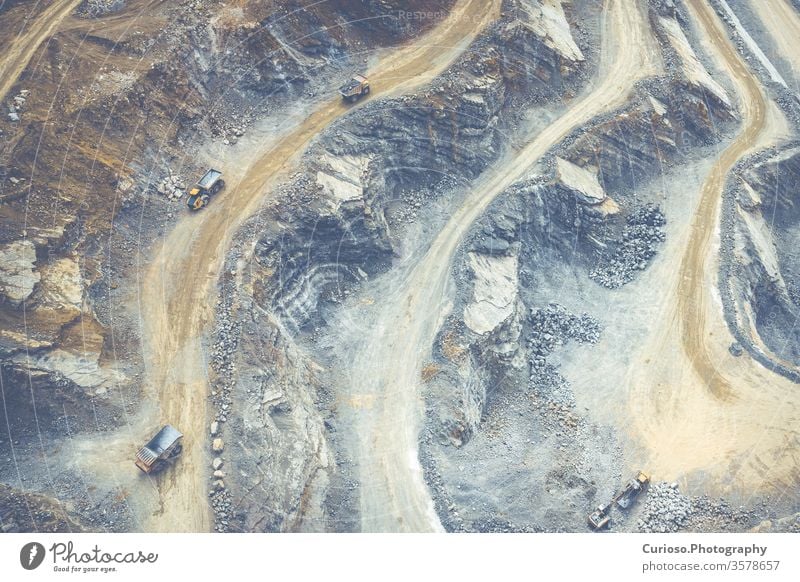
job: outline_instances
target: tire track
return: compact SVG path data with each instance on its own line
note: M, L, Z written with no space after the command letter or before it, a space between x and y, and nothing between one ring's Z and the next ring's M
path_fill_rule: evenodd
M738 54L715 10L700 0L688 0L689 12L710 44L711 55L729 75L740 98L742 128L735 138L720 154L700 188L693 219L684 231L685 247L678 270L664 269L663 292L647 339L632 360L627 380L629 395L628 417L619 421L629 425L636 464L649 469L658 480L683 479L689 493L722 495L745 502L755 493L769 491L777 500L800 485L800 467L794 451L800 444L797 428L800 418L800 401L795 384L763 367L746 353L734 358L727 349L734 340L723 317L722 306L716 297L718 230L722 192L730 170L740 158L774 143L784 132L756 78Z
M692 226L693 235L681 264L678 294L678 309L681 316L681 336L685 352L698 376L704 379L709 390L723 400L733 396L732 386L713 362L706 347L707 336L706 327L705 276L711 238L717 227L722 193L728 174L736 162L752 149L765 126L766 103L758 82L732 47L727 35L709 6L697 0L690 0L696 14L711 41L718 50L742 91L742 113L744 127L735 140L722 153L701 190L697 216Z
M25 69L42 43L53 34L59 25L79 4L81 0L62 0L62 2L57 2L47 9L33 22L28 26L26 31L17 38L0 61L0 101L1 103Z
M641 5L619 0L607 0L600 77L592 88L569 106L562 115L545 128L509 160L489 170L447 222L423 257L409 273L397 273L391 284L383 283L378 321L367 330L362 352L355 355L351 371L350 402L374 404L358 407L350 413L355 423L354 440L360 478L362 530L367 531L439 531L441 527L423 477L417 451L419 430L424 412L419 386L422 362L429 358L435 336L450 307L447 289L453 257L459 244L474 222L497 196L519 179L550 149L576 128L600 114L623 104L635 82L657 71L658 56L645 49L652 46L647 18Z
M184 453L176 467L158 480L162 510L150 518L147 529L153 531L208 531L212 525L207 494L209 456L206 451L207 411L207 364L201 350L201 339L213 317L214 290L225 253L237 228L261 206L270 185L287 174L312 139L337 118L359 105L347 107L337 96L324 103L297 126L275 141L264 146L260 155L249 164L237 159L237 167L223 165L229 186L208 208L197 214L187 214L159 246L152 261L139 267L146 273L141 285L140 306L148 388L161 407L161 421L177 425L186 435ZM500 0L459 0L444 22L412 44L395 50L369 73L373 97L384 97L411 90L443 71L499 12Z

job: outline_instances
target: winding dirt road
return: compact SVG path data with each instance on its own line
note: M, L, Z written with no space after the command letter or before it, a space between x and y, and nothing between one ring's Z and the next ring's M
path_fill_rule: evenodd
M701 189L695 217L687 235L685 255L671 280L665 280L659 317L654 319L649 337L631 364L628 382L633 439L642 446L640 463L660 479L687 478L690 491L743 497L757 490L769 490L778 497L795 488L800 480L800 461L795 452L800 444L797 431L800 403L796 386L781 376L770 372L746 354L735 358L726 349L734 340L725 322L716 289L717 283L720 203L726 176L739 158L773 143L779 133L770 118L770 107L756 77L748 69L728 37L723 24L710 7L700 0L689 0L690 12L709 42L712 55L730 77L740 97L742 129L735 139L720 155Z
M81 0L64 0L54 3L41 14L19 35L0 59L0 103L28 65L33 56L43 41L51 36L59 25L79 4Z
M398 284L389 286L381 296L379 322L365 333L364 350L354 358L349 399L358 408L351 415L355 422L363 531L436 531L441 529L431 498L424 481L417 453L419 428L424 411L419 385L422 362L428 361L436 333L450 308L447 290L453 256L464 235L496 196L525 175L544 154L573 130L591 119L624 103L634 82L658 71L657 56L645 48L653 46L646 15L641 5L619 0L607 0L600 75L591 89L571 104L566 111L517 152L514 158L488 171L443 228L419 263Z
M704 299L707 294L705 283L711 238L717 227L722 193L727 176L734 164L748 152L752 150L765 126L766 102L758 81L739 57L711 9L705 3L693 0L694 12L711 40L723 58L730 74L734 77L741 96L741 114L744 121L744 128L717 160L711 173L703 185L692 231L693 235L681 264L678 294L678 311L681 315L681 336L685 352L690 359L697 375L704 379L709 390L716 396L724 399L732 396L731 386L712 359L706 346L706 303Z
M152 261L140 267L145 274L140 286L140 310L147 372L146 387L160 404L161 421L179 426L186 436L186 446L179 465L159 478L160 508L145 524L146 531L208 531L212 525L207 495L209 456L207 451L207 363L200 340L212 319L216 285L224 256L238 227L261 206L269 187L289 171L312 139L337 118L356 106L344 106L338 96L324 103L298 125L272 142L261 147L258 158L223 167L229 187L206 209L196 214L187 214L159 246ZM500 0L460 0L442 23L410 45L395 51L369 71L373 98L389 96L412 90L442 72L499 12Z

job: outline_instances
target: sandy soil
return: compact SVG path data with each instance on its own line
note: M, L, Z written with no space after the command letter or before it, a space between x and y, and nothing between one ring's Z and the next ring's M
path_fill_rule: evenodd
M751 0L751 5L774 41L782 57L791 65L793 76L796 82L800 82L800 48L796 40L800 37L800 16L786 0ZM797 91L797 84L793 88Z
M25 69L35 53L44 40L50 37L59 25L79 4L81 0L63 0L59 2L55 2L40 15L17 37L8 50L0 58L0 102L4 99L7 93L15 83Z
M602 60L601 73L591 89L571 104L565 112L517 152L513 158L489 171L452 216L419 263L380 295L380 315L378 323L365 331L364 351L356 355L351 375L352 400L360 404L358 414L353 415L359 448L357 455L361 487L362 529L366 531L429 531L442 529L425 485L417 453L419 428L424 410L419 383L422 364L430 358L430 350L442 320L450 309L448 287L453 256L463 236L495 197L520 178L552 147L574 129L597 115L623 104L634 82L655 72L659 54L640 49L652 45L646 16L641 6L634 10L620 0L610 0L607 5L608 13L604 23L603 52L614 56Z
M271 185L290 170L311 139L337 118L358 105L346 107L337 96L332 98L273 142L262 144L256 157L222 160L219 166L226 174L227 188L208 208L198 213L187 214L158 248L155 258L143 270L139 311L143 319L142 333L147 365L147 388L161 404L160 421L178 426L187 436L182 462L158 480L162 510L153 515L144 528L149 531L208 531L211 520L207 499L207 486L209 455L206 451L208 368L201 341L202 336L213 317L214 290L224 254L238 226L258 209ZM373 97L386 96L413 89L439 73L460 54L482 28L499 13L499 1L461 0L447 19L412 45L395 51L369 73Z
M797 442L798 400L796 386L765 369L746 354L736 359L727 350L733 339L724 321L717 286L720 201L726 175L738 159L785 136L786 128L728 38L723 25L711 8L699 1L690 1L691 12L710 46L712 56L730 76L740 98L742 129L734 141L721 153L701 189L698 206L679 269L665 281L659 314L642 349L633 357L628 378L630 417L635 426L630 436L643 447L639 461L658 478L671 479L689 475L688 486L696 492L731 495L741 498L753 492L766 489L779 496L789 487L795 487L798 475Z

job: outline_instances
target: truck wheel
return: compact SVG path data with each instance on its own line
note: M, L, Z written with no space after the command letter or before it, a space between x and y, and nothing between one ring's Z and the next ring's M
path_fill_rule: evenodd
M366 95L370 93L370 87L368 86L364 89L363 93Z

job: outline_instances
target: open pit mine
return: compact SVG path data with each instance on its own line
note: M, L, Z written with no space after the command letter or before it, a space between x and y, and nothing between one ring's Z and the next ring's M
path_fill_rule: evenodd
M800 79L800 0L179 0L5 0L0 9L0 532L800 532Z

